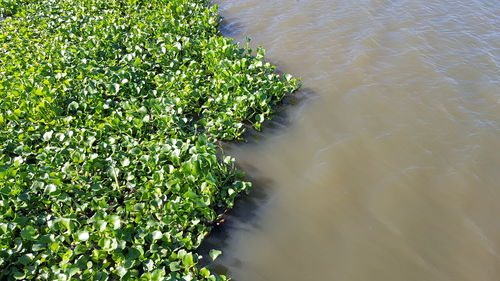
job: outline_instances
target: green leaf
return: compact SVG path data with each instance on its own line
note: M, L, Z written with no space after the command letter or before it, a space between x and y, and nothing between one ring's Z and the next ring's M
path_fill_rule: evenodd
M180 270L180 262L170 262L169 267L170 271L175 272Z
M52 184L48 184L45 188L45 192L49 194L53 193L57 191L57 189L56 185Z
M191 267L195 265L192 253L186 253L188 254L184 255L183 259L182 262L183 260L183 265L188 266L186 267Z
M118 246L116 239L108 238L101 238L98 243L99 246L105 251L109 252L115 250Z
M121 165L125 167L129 166L130 164L130 160L127 158L125 158L121 160Z
M68 110L72 111L76 111L79 107L79 104L75 101L71 101L73 102L69 103L68 108Z
M200 270L200 275L206 278L210 277L210 271L206 268L205 267Z
M213 249L211 250L210 250L209 254L213 262L214 261L216 260L218 256L222 254L222 251Z
M119 266L116 270L116 274L121 277L125 276L127 273L128 272L127 269L121 266Z
M18 271L14 272L13 276L16 280L20 280L25 279L26 275L25 273L22 273Z
M79 240L83 242L88 240L90 236L89 237L89 232L85 231L81 231L77 233L78 240Z
M119 216L115 215L111 215L108 220L112 225L114 230L120 229L121 225L121 220Z
M19 262L25 266L26 266L31 263L32 259L33 261L34 255L32 254L27 254L23 255L23 256L19 258Z
M107 281L109 277L109 275L107 273L103 272L99 272L95 274L93 281Z
M33 240L37 237L36 233L36 229L34 227L30 226L25 226L21 231L21 237L26 240Z
M165 275L165 271L162 269L157 269L153 271L151 275L151 280L154 281L158 281L163 280L163 276Z
M54 131L49 131L45 133L44 132L43 139L44 141L48 141L52 138L53 132Z
M152 234L152 239L154 240L158 240L162 238L163 236L162 232L160 231L154 231Z

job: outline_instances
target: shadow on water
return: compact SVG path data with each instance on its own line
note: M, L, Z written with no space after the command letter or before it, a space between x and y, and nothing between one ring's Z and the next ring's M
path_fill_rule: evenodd
M231 37L233 38L237 36L235 35L241 34L244 29L244 25L238 22L230 22L224 19L223 19L220 24L220 30L222 35L226 37Z
M269 179L255 179L247 176L247 180L253 183L250 193L239 198L235 204L235 207L224 215L224 223L215 226L209 236L204 241L197 252L204 257L200 262L198 266L205 266L211 263L209 256L209 251L212 249L223 249L227 248L230 236L233 230L243 228L241 227L260 228L258 218L260 213L259 210L264 206L269 203L270 198L268 193L269 187L274 183ZM216 262L213 266L213 271L219 274L227 274L227 269Z
M215 249L223 250L227 248L232 233L237 230L241 230L247 228L249 230L260 228L259 219L262 209L267 207L272 200L270 192L274 183L272 179L259 176L260 172L258 168L251 164L246 162L240 162L236 158L236 167L246 173L245 181L253 182L249 194L243 194L237 199L233 208L223 215L223 223L214 226L211 232L206 238L196 252L203 257L198 264L200 268L209 265L209 267L214 273L228 275L228 268L218 262L212 263L209 257L210 250ZM270 119L264 122L260 132L250 127L243 136L244 142L226 142L222 143L222 148L230 148L236 146L257 145L271 136L281 133L292 124L294 118L298 113L300 108L306 106L308 102L316 96L313 91L306 89L302 89L289 95L275 108L275 112ZM238 267L241 262L236 258L233 257L231 266Z
M260 131L258 131L251 127L247 127L246 131L243 135L244 142L249 145L255 145L259 144L261 140L266 138L266 137L282 133L293 124L293 122L298 115L301 109L305 107L310 101L317 97L313 90L306 88L302 88L297 91L290 94L277 105L273 114L264 122ZM234 143L225 143L224 146L231 146L235 145ZM275 72L280 73L280 70ZM236 145L241 145L238 142Z
M203 242L196 252L203 257L199 262L198 267L208 266L214 273L227 275L229 271L227 267L217 262L212 263L209 256L210 250L215 249L223 250L227 248L232 234L235 230L249 228L249 230L260 228L259 219L262 209L266 207L272 200L270 193L271 188L274 184L272 179L260 177L258 168L248 163L239 162L236 158L236 165L238 169L244 171L246 174L245 180L253 183L249 193L241 195L236 201L234 208L225 213L223 217L223 223L214 226L210 234ZM297 91L290 94L275 107L274 114L269 119L264 122L260 131L255 130L251 126L247 126L242 142L222 142L221 144L223 149L229 149L235 146L258 145L263 140L270 137L284 132L286 128L289 128L293 122L295 116L297 116L301 109L317 96L311 89L302 88ZM223 19L220 26L221 32L223 36L234 38L244 32L244 26L238 22L229 22ZM236 258L232 258L232 266L238 267L241 262ZM284 74L278 66L275 73ZM272 61L268 61L275 66Z

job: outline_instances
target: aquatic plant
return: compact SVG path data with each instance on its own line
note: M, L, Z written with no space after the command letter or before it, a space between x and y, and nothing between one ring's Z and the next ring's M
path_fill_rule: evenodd
M273 111L273 106L300 85L289 75L276 75L273 66L264 61L264 51L260 48L254 56L249 48L241 47L220 35L217 9L204 0L77 0L19 1L1 0L0 11L7 18L0 22L0 280L227 280L224 276L213 275L208 269L195 266L200 258L195 251L224 210L233 206L235 198L250 187L229 157L218 157L216 140L239 140L248 125L258 129ZM214 258L220 253L214 250L210 255Z

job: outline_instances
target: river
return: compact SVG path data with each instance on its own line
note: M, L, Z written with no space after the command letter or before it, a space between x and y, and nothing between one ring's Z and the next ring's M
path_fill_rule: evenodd
M240 209L229 215L222 235L212 237L214 247L222 247L224 253L218 260L218 271L227 273L237 281L500 281L500 2L496 0L350 0L218 0L226 34L243 43L247 36L252 38L251 46L264 46L271 62L278 65L280 70L302 77L303 89L296 94L297 104L285 107L285 118L280 116L249 143L229 146L225 152L235 157L254 183L255 193L240 202Z

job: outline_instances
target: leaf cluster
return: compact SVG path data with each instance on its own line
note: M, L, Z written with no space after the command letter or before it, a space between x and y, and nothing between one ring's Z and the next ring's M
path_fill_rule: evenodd
M250 187L229 157L219 157L215 140L239 140L248 125L258 129L270 115L274 105L299 86L298 81L288 75L277 75L270 64L264 61L264 50L258 49L256 55L220 35L218 11L205 0L72 0L22 1L0 0L0 13L8 18L0 22L0 280L227 280L195 265L201 257L194 253L224 209L231 208L236 197ZM221 253L213 250L213 258Z

